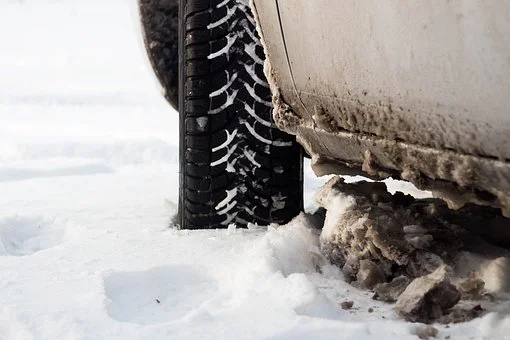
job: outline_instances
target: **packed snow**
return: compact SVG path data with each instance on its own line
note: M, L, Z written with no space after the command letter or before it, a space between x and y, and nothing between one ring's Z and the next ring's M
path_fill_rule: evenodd
M0 126L0 339L322 339L416 339L427 330L425 325L407 323L398 319L391 306L371 299L371 293L356 289L345 283L339 269L327 263L319 250L319 232L304 214L285 226L252 226L248 229L195 231L177 230L170 224L176 209L178 190L178 115L165 102L145 60L133 11L134 0L6 0L0 6ZM510 336L510 318L503 313L491 313L465 324L438 327L438 338L502 339ZM314 178L307 165L305 207L310 211L316 208L310 196L326 180ZM389 182L390 190L408 190L419 196L424 194L400 182Z

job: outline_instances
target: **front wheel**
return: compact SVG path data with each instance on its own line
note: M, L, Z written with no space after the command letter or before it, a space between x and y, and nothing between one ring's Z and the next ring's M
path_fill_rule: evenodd
M287 222L302 210L302 160L301 149L294 137L279 130L272 119L271 93L263 72L264 52L255 26L255 22L247 0L182 0L179 9L180 30L179 39L179 56L180 60L179 79L180 150L180 196L178 222L181 228L189 229L226 227L232 223L242 227L250 223L263 224Z

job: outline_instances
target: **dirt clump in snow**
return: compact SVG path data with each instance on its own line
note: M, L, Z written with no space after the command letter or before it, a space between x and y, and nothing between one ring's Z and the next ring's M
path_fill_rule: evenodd
M432 273L418 278L412 281L406 288L398 298L395 307L396 312L407 320L412 321L423 321L428 322L439 319L444 315L448 314L449 309L456 305L460 300L461 294L455 286L449 280L447 266L441 266Z
M411 281L407 276L402 275L395 278L390 282L387 282L379 284L374 288L374 299L387 302L393 302L397 301L398 297L402 294L407 287Z
M341 303L341 307L342 309L347 310L352 309L352 308L354 304L354 302L352 301L345 301Z
M485 290L485 282L478 278L474 277L470 277L459 283L458 287L460 292L462 295L463 299L470 300L475 300L483 298Z
M493 296L503 299L510 293L510 275L506 269L510 261L510 251L494 245L495 236L490 230L497 231L510 224L496 209L468 205L457 211L450 210L445 203L437 199L416 199L399 191L392 195L388 192L385 184L380 182L366 182L346 183L338 176L332 178L315 196L316 201L327 211L321 235L321 250L330 261L341 268L347 281L357 288L373 290L375 299L388 302L396 302L396 313L407 320L415 322L457 322L466 321L479 315L483 310L478 302ZM498 245L506 243L500 239Z

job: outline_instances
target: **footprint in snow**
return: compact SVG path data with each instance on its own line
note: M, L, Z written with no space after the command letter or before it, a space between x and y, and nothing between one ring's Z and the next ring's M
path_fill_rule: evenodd
M157 324L179 319L196 310L206 301L210 299L216 290L216 283L209 278L190 266L160 266L145 271L127 272L111 272L104 275L104 286L107 299L106 306L109 316L119 321L141 324Z
M0 256L24 256L33 254L43 250L58 246L66 241L67 227L65 223L60 223L56 221L39 217L15 216L16 217L0 218Z

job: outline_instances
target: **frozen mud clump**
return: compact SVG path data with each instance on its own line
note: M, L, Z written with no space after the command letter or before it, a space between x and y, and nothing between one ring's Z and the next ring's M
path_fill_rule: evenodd
M446 266L441 266L432 273L416 279L411 283L407 287L399 297L396 304L395 309L398 314L410 321L421 321L429 322L438 319L447 314L449 310L459 302L461 295L455 286L451 284L448 278L447 270Z
M508 285L490 282L495 275L484 275L484 268L490 267L491 263L508 257L509 252L485 242L479 232L475 234L476 226L482 225L484 230L500 230L504 226L510 226L497 210L467 206L458 211L449 210L445 203L436 199L415 199L411 196L398 192L393 195L388 192L384 183L376 182L360 182L348 184L338 177L334 177L316 194L315 199L327 211L321 236L321 249L326 257L341 268L347 281L358 288L374 290L374 299L397 303L398 314L411 321L429 322L436 321L453 322L466 320L480 314L481 308L451 309L460 300L476 300L486 293L484 286L503 287ZM502 274L501 281L510 281L507 274ZM474 253L469 253L468 248L476 249ZM480 250L490 255L476 253Z
M334 177L316 195L317 202L328 210L321 236L322 249L333 263L340 265L348 281L359 287L373 289L376 285L390 282L394 278L401 276L415 278L428 274L444 264L452 264L462 245L455 227L444 223L437 217L438 207L434 200L425 200L415 201L413 197L399 193L392 195L388 192L384 183L359 182L350 184L345 183L338 177Z
M391 302L395 302L398 298L404 291L407 287L411 281L407 276L402 275L393 279L391 282L383 283L377 285L374 290L375 294L374 299L382 301Z

